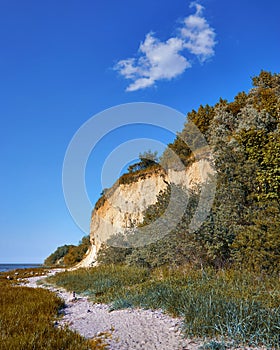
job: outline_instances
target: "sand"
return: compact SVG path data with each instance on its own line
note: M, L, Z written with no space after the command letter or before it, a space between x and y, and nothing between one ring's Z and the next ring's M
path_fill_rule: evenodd
M33 287L41 287L46 288L54 292L65 301L65 307L62 311L62 317L56 323L57 328L67 325L73 330L87 338L95 337L104 334L107 343L109 344L108 349L117 350L143 349L152 350L193 350L197 349L202 345L189 339L184 339L181 329L182 324L182 320L178 318L173 318L165 314L160 310L127 309L110 311L109 305L103 304L95 304L91 302L85 297L76 294L74 299L73 294L61 289L54 288L53 286L37 285L37 281L43 278L38 276L29 278L26 286Z
M61 312L62 316L55 324L56 327L63 327L66 325L70 328L86 338L100 337L104 337L104 341L108 344L108 349L113 350L131 350L135 349L156 350L200 350L204 342L184 338L182 331L182 319L178 318L173 318L165 314L160 310L127 309L110 311L110 306L105 304L95 304L89 301L86 297L79 295L72 296L74 294L50 285L37 284L38 280L43 280L46 276L37 276L29 278L25 286L36 288L39 287L48 289L57 294L65 303L65 307ZM245 350L265 350L265 347L228 347L228 349ZM58 270L52 270L49 274L54 274Z

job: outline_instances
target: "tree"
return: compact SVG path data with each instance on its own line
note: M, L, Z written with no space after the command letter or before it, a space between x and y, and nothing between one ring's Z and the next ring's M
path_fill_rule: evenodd
M64 265L64 258L72 247L75 247L72 245L65 245L57 248L50 256L45 259L44 264L44 265L48 266L59 265Z
M153 152L150 150L147 151L139 154L139 156L140 162L138 162L129 166L128 169L129 173L131 173L139 170L143 170L148 168L154 165L158 164L158 159L157 155L158 153L157 151Z
M166 169L184 170L195 160L194 150L203 157L207 158L201 133L203 133L212 150L211 161L215 163L216 175L216 191L214 203L208 216L195 232L190 231L189 224L196 210L200 194L199 189L194 193L189 193L187 203L170 185L167 190L159 195L156 203L147 208L142 224L134 230L134 234L125 238L132 248L128 255L118 252L119 257L128 264L133 264L154 267L164 264L183 264L187 262L203 265L211 265L219 268L234 264L256 271L279 272L280 254L280 229L279 225L280 219L279 199L280 188L280 75L262 71L259 76L253 78L253 87L249 93L240 92L232 102L222 99L213 107L201 105L198 110L188 113L188 119L183 129L165 151L161 159L161 165ZM139 161L128 169L136 174L125 174L131 178L139 178L138 170L152 168L157 162L156 155L149 151L139 155ZM177 199L169 206L171 193L177 193ZM172 207L167 216L166 207ZM160 227L160 222L164 222L164 227ZM183 215L178 214L183 208ZM164 237L161 232L168 232ZM171 225L176 221L176 227Z
M89 236L84 236L81 241L80 241L78 246L72 246L69 250L67 254L65 255L64 260L65 265L71 266L74 265L82 260L88 249L90 245L90 240Z
M232 245L233 250L232 255L237 265L241 266L253 271L260 271L264 270L271 273L280 273L280 205L275 201L270 201L266 203L258 203L248 210L246 216L247 224L240 226Z

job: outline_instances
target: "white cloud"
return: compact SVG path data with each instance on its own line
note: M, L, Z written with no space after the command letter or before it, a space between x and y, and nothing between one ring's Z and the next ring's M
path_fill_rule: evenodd
M162 42L156 38L150 32L146 37L144 42L140 44L139 52L141 55L138 60L129 58L118 62L116 69L126 78L134 81L128 86L127 91L133 91L154 85L157 80L166 79L171 79L184 72L190 65L186 58L179 53L184 49L184 41L179 38L171 38L165 42Z
M182 74L186 69L191 67L190 60L185 57L187 52L197 57L202 62L214 55L215 37L215 32L209 25L204 17L202 17L203 7L197 3L192 3L191 6L196 8L195 14L189 16L184 19L183 25L178 32L178 36L172 37L164 42L156 38L153 33L147 34L143 43L141 43L138 52L139 58L130 58L119 61L114 68L124 77L132 81L125 91L134 91L152 86L158 81L164 79L169 80Z
M184 22L184 26L181 30L181 35L185 42L185 46L191 53L195 55L203 62L210 57L214 55L215 38L215 34L214 29L210 27L205 18L201 17L203 9L201 5L192 3L194 4L191 5L196 7L196 13L185 18Z

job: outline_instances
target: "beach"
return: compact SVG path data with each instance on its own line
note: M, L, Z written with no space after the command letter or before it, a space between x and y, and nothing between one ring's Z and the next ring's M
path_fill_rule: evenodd
M65 301L65 307L62 311L62 318L57 321L57 327L69 326L71 330L77 331L78 333L87 338L103 335L104 339L109 344L109 349L116 350L144 349L167 350L181 350L185 349L196 350L201 346L201 342L195 342L189 339L184 339L181 331L182 321L180 318L173 318L165 314L160 310L155 311L151 310L135 309L130 309L110 311L109 305L103 304L95 304L89 301L86 297L70 293L60 288L56 288L53 286L41 284L38 286L37 282L45 278L41 276L30 277L25 285L29 287L35 288L39 287L48 289L52 291ZM49 274L54 274L58 270L52 270Z

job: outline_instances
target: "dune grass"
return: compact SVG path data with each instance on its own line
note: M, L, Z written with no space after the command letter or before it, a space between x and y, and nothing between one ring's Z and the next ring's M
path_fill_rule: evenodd
M255 346L262 345L268 348L280 348L279 342L280 326L280 299L279 278L234 270L216 271L212 269L200 270L187 266L175 269L163 268L151 270L140 268L121 266L100 266L100 267L61 273L47 279L49 282L65 288L88 296L95 302L101 302L110 303L112 310L131 307L136 307L156 309L161 309L174 316L181 316L184 320L184 331L187 336L230 341L234 346L247 345Z
M81 350L106 349L105 345L100 338L86 340L78 334L66 328L62 329L54 326L54 323L58 316L58 312L64 305L62 300L58 298L55 294L47 290L24 287L14 286L13 282L27 275L42 274L45 272L34 269L29 271L11 272L0 275L0 350L62 350ZM6 279L8 275L12 279Z

